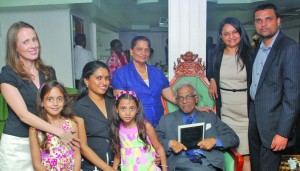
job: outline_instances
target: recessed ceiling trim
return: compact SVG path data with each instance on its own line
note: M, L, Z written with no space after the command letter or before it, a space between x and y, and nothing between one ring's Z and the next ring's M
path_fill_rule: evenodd
M238 4L249 3L253 3L263 1L267 1L265 0L206 0L209 2L214 2L218 4Z
M131 25L131 29L134 30L149 30L150 29L150 25Z
M137 0L137 4L151 3L154 3L160 1L158 0Z
M59 0L49 0L45 1L37 0L29 0L31 1L25 0L1 0L0 7L13 7L26 6L30 6L47 5L56 5L73 4L90 3L94 2L93 1L93 0Z

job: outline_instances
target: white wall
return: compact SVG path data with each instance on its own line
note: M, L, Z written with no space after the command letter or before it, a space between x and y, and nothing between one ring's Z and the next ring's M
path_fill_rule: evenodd
M58 81L61 81L64 85L69 87L73 87L72 60L71 61L72 54L71 31L70 18L70 14L69 10L52 10L50 11L37 11L15 12L14 11L8 12L1 12L0 15L0 65L1 67L5 65L5 50L6 34L9 27L14 23L20 21L24 21L34 26L38 34L40 40L41 48L41 56L44 62L49 65L53 66L55 68Z
M300 43L299 40L300 42L299 38L300 40L300 34L299 36L300 32L300 27L296 27L298 28L294 28L284 29L282 30L287 36L299 43Z
M168 4L169 28L169 64L170 62L169 69L169 79L174 77L173 64L180 55L181 54L185 54L188 50L196 54L205 61L206 51L206 32L207 0L168 0Z
M97 29L97 55L98 53L97 59L101 60L101 61L106 63L107 60L110 56L110 42L114 39L119 39L119 33L111 31L102 27L98 26Z

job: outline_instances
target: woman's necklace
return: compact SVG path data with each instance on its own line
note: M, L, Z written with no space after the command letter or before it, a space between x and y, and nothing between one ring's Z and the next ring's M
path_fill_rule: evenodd
M36 76L33 74L31 74L31 79L34 80L36 79Z
M30 72L31 78L34 82L35 81L38 75L38 71L32 70L34 71Z
M147 66L146 64L146 69L145 73L142 73L136 66L136 68L138 72L141 76L147 76L148 72L147 74Z
M30 76L31 80L35 81L38 75L38 71L33 67L31 69L27 69Z

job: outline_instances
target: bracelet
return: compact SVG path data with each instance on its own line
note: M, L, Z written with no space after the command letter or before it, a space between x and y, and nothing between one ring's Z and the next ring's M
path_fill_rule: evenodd
M163 167L169 167L166 165L160 165Z
M211 78L210 81L215 80L214 78Z
M63 136L59 138L61 139L65 138L66 134L66 132L67 131L63 130L64 132Z

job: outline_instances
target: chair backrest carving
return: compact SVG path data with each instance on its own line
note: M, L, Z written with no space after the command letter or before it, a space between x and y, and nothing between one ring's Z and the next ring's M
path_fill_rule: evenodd
M177 77L186 76L192 76L205 77L205 68L207 68L203 65L202 64L202 58L198 58L198 55L193 53L189 51L182 55L181 54L179 59L178 57L177 60L178 66L174 61L174 66L173 68Z
M214 107L214 101L209 97L208 92L209 81L206 77L205 72L206 67L202 64L202 60L200 57L199 59L197 54L192 54L194 53L189 51L184 54L180 55L180 58L177 59L177 66L175 62L174 63L174 67L173 67L175 74L174 78L170 81L170 85L173 90L175 90L177 85L181 82L189 82L195 85L197 89L198 94L200 98L198 105L199 106L204 107L202 106ZM163 99L163 103L165 107L165 114L166 114L175 110L179 107L169 102L164 102L164 100Z

